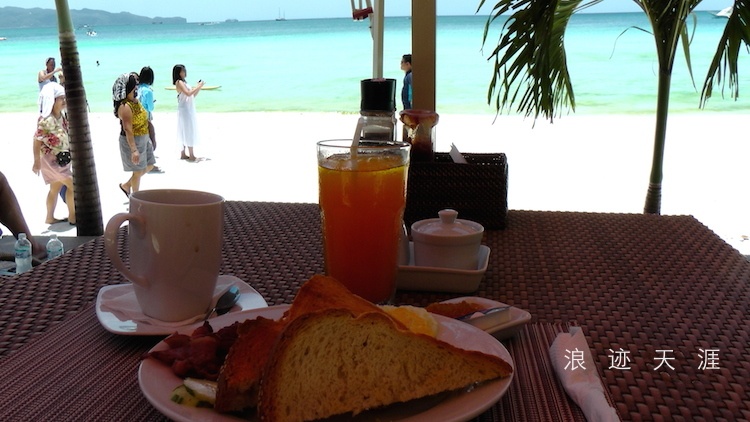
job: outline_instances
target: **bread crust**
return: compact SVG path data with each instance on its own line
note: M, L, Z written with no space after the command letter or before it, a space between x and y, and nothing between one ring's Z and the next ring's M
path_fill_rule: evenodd
M329 309L348 309L356 315L367 312L384 313L382 309L370 302L352 293L341 283L330 277L322 275L314 275L311 279L301 286L290 308L285 314L284 318L289 322L294 320L300 316L314 312L318 312ZM400 328L406 328L401 324L399 323Z
M240 411L257 406L260 381L263 370L274 346L285 325L281 322L259 317L252 320L247 320L238 325L238 337L228 354L222 367L217 382L217 394L214 409L219 412L231 412Z

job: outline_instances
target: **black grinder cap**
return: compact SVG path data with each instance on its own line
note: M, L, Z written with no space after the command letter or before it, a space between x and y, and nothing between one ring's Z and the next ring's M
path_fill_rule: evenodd
M396 79L381 79L366 79L361 81L361 111L379 111L394 112L396 109L395 95L396 89Z

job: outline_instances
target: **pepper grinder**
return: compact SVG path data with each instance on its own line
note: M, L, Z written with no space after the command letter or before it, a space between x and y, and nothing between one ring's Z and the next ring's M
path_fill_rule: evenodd
M369 141L396 141L396 126L397 122L395 116L396 105L395 101L396 79L381 79L366 79L361 81L361 108L360 113L361 139Z

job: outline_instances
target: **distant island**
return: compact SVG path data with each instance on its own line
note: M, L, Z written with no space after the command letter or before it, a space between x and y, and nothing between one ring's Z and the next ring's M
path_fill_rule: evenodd
M86 9L70 10L74 28L114 25L170 24L182 24L187 23L187 19L180 17L157 17L151 18L132 14L127 12L113 13L98 10ZM0 7L0 28L57 27L57 13L55 9L30 8Z

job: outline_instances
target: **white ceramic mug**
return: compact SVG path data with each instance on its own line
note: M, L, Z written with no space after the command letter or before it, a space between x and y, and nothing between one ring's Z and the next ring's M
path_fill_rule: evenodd
M104 236L106 252L113 264L133 285L137 300L144 314L163 321L181 321L206 312L210 306L221 264L224 212L224 199L220 196L206 192L166 189L138 191L130 196L130 212L117 214L111 218L107 225ZM125 221L129 221L128 234L129 268L123 263L118 250L118 230Z

